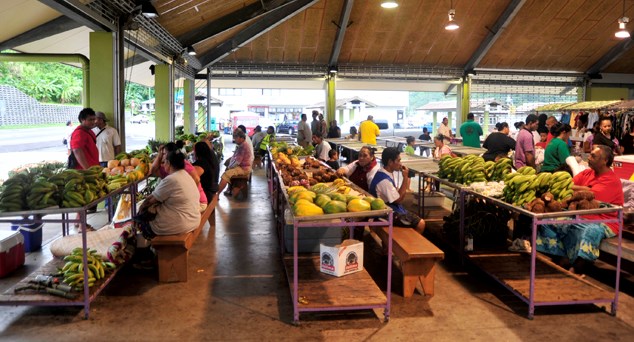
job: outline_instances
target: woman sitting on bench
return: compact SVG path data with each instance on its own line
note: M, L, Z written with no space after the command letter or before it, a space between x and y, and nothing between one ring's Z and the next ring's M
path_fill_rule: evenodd
M174 235L192 231L198 227L201 217L199 210L199 192L193 179L185 170L185 156L178 150L167 154L165 159L164 166L168 171L168 175L162 180L150 196L148 196L139 209L139 212L145 212L154 208L156 215L154 219L143 221L137 220L137 227L146 239L150 239L158 235Z

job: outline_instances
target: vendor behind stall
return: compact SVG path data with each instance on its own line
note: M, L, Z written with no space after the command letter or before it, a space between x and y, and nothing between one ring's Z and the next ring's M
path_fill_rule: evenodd
M567 142L571 133L571 126L563 123L556 123L550 128L551 133L554 137L545 149L544 158L544 162L541 169L542 172L569 171L573 176L577 174L581 171L575 157L570 155L570 151Z
M613 237L618 233L618 223L612 222L610 223L580 223L557 225L542 225L538 231L536 246L538 251L561 257L560 265L567 267L572 264L571 270L581 274L583 265L587 261L592 262L598 258L601 239ZM574 191L583 190L592 191L596 200L620 206L624 204L624 196L620 180L610 168L614 158L611 149L603 145L595 145L590 155L588 162L590 168L583 171L573 178L574 185L572 187ZM581 217L590 220L617 218L617 213L585 215Z
M455 156L449 147L445 143L444 135L440 134L434 137L434 143L436 147L433 154L433 159L438 160L440 160L443 156L448 155L454 157L456 157Z
M422 234L425 228L425 221L418 216L406 210L402 204L405 198L410 185L409 170L406 166L401 164L400 151L394 147L389 147L383 150L381 161L383 168L379 170L371 181L369 189L370 194L383 200L394 212L394 225L396 226L413 228L418 232ZM402 182L398 189L393 178L395 172L402 172Z
M482 156L485 161L495 161L499 157L507 157L509 151L515 149L516 141L509 136L509 125L505 122L500 122L496 124L497 131L488 135L482 146L488 150Z
M593 145L603 145L609 147L615 155L622 155L622 150L617 139L613 137L612 123L612 119L608 116L603 116L600 120L599 132L593 135Z
M340 176L346 176L351 181L366 191L369 189L369 185L376 173L380 168L374 155L375 149L369 146L363 146L359 152L358 160L338 169L336 173Z

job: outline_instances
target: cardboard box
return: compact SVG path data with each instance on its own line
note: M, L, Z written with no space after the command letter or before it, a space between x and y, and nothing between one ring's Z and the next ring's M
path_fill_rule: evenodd
M21 233L12 231L0 231L0 277L3 277L23 265L25 261L24 242L24 238Z
M363 242L351 239L346 239L341 245L329 246L322 244L320 246L320 271L324 273L339 277L348 274L358 272L363 270L363 259L364 247Z
M630 155L625 156L615 156L613 163L613 169L615 173L619 178L627 180L631 178L634 173L634 156Z

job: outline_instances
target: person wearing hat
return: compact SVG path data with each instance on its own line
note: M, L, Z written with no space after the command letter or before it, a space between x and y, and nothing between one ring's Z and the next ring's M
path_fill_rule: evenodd
M538 117L534 113L527 116L525 124L520 130L517 135L515 150L515 168L518 169L524 166L528 166L535 167L535 145L532 132L536 130L538 126Z
M117 154L122 153L120 137L116 129L107 125L107 118L103 112L95 112L96 120L96 127L92 129L96 137L96 143L99 153L99 161L100 165L106 167L109 160L113 160Z

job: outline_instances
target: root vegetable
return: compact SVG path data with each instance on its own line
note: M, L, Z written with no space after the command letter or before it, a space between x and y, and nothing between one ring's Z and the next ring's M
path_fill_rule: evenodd
M552 193L548 192L542 194L541 199L545 202L547 203L553 200L554 199L554 195Z
M577 210L583 210L590 209L590 202L587 200L584 199L577 202Z
M557 212L562 211L562 205L560 202L556 201L550 201L546 206L546 212Z

